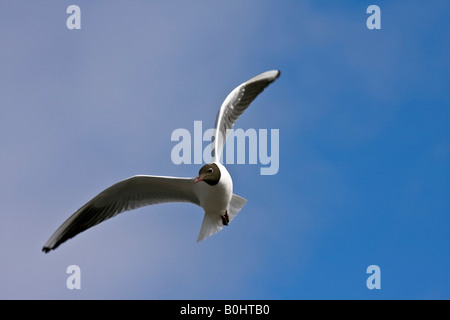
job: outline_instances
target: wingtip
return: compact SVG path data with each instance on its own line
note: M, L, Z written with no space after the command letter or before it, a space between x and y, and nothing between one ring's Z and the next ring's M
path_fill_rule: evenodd
M272 81L274 81L280 77L281 73L281 71L276 69L274 70L268 71L273 74L272 79Z
M46 254L52 250L51 248L43 246L45 247L42 248L42 252L44 252Z
M276 70L269 70L258 75L249 80L242 85L248 85L249 83L261 81L261 80L266 82L270 84L271 83L275 81L281 74L281 72L282 71L274 69Z
M281 74L281 70L276 70L277 72L277 74L275 78L276 80Z
M276 69L275 70L271 70L264 73L262 73L268 76L269 76L270 82L272 82L276 80L276 79L280 77L281 73L281 71Z

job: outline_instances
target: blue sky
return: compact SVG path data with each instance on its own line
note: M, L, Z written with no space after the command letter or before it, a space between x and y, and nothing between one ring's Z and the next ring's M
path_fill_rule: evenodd
M450 30L448 1L350 1L243 1L38 1L0 1L0 241L0 299L450 299L449 164L450 151L449 74ZM201 165L174 165L171 160L171 134L177 127L192 130L195 119L203 121L203 126L213 126L217 110L228 93L245 80L270 69L280 69L283 75L258 98L236 123L236 128L280 129L280 167L276 176L259 175L261 164L227 165L234 180L234 191L249 201L229 227L203 242L195 243L203 215L200 208L187 204L168 204L148 207L120 215L72 239L47 256L40 251L47 239L68 216L100 191L114 183L136 174L195 176ZM81 290L66 289L66 268L73 263L81 267ZM67 7L73 3L81 7L81 30L66 29ZM366 8L373 3L381 8L381 30L368 30ZM368 290L366 268L377 264L381 271L381 290Z

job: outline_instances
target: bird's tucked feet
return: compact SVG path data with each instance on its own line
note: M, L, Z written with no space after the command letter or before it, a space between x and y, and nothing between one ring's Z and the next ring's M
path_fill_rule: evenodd
M228 226L229 222L229 216L227 211L225 211L225 213L221 216L222 220L224 226Z

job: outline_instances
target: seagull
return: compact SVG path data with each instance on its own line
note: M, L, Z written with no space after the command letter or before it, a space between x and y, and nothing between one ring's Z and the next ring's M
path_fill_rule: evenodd
M242 208L247 200L233 193L233 184L231 176L220 160L224 145L229 132L238 118L248 107L255 98L270 84L280 76L280 70L271 70L258 75L236 87L226 98L217 113L213 137L212 156L212 163L205 164L199 171L197 177L191 178L144 175L137 175L116 183L100 193L84 205L73 214L56 230L43 247L42 251L46 253L57 248L61 244L88 229L123 212L154 204L174 202L185 202L194 204L204 209L204 216L197 242L201 241L218 232L228 225Z

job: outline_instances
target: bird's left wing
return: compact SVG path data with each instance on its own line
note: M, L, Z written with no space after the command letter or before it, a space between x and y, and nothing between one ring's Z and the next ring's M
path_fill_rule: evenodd
M78 210L71 216L57 229L44 246L42 251L47 252L58 247L62 243L82 232L102 222L115 216L120 213L141 207L160 203L175 202L187 202L200 205L199 199L195 190L194 179L190 178L183 178L156 176L139 175L126 179L111 186L100 193Z
M255 98L268 86L280 76L280 70L271 70L258 75L243 83L234 89L226 98L220 108L216 116L214 135L213 152L213 161L220 161L220 160L224 145L230 129L232 129L236 121L239 117L248 107Z

